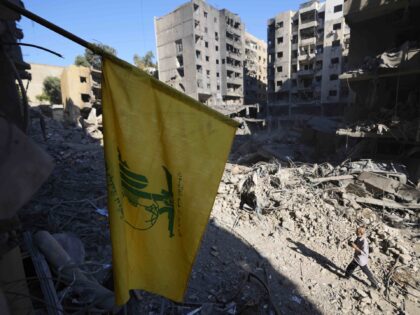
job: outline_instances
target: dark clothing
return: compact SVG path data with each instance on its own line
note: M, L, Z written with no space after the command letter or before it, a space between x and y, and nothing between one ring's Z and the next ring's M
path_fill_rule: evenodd
M345 277L348 278L352 275L355 269L359 266L360 266L360 267L365 275L366 275L371 283L372 286L377 287L378 287L378 284L373 275L369 269L367 265L361 266L353 259L346 269Z

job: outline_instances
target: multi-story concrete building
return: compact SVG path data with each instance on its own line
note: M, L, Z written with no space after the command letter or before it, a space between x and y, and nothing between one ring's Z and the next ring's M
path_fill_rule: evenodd
M349 30L344 21L343 14L343 0L327 0L323 3L314 0L302 4L297 12L289 11L283 12L268 21L268 107L270 116L278 116L296 114L333 114L343 107L339 105L347 103L348 93L345 87L341 85L338 76L342 73L347 61L346 57L348 52Z
M32 106L41 105L43 102L38 99L38 96L42 95L44 86L43 84L45 79L48 77L56 77L60 79L65 67L61 66L48 65L42 64L30 64L31 68L32 69L28 70L31 76L30 80L25 80L24 83L27 87L26 92L29 104Z
M266 103L267 93L266 95L267 85L267 46L266 42L255 37L247 32L245 32L245 49L244 72L244 88L245 92L244 99L245 104L255 104L257 103L263 105Z
M385 0L378 1L358 0L346 0L344 7L344 15L347 23L351 29L351 36L348 59L349 71L341 75L342 82L350 87L353 92L352 101L344 120L348 125L343 130L338 130L337 134L356 139L357 143L363 143L367 157L376 154L395 157L397 152L399 157L404 157L404 163L415 165L416 175L420 177L420 170L417 152L420 146L420 43L420 0L409 1Z
M244 78L245 38L244 25L239 16L224 9L220 11L202 0L193 0L184 4L165 16L155 19L155 27L157 46L157 54L160 80L172 86L205 104L211 105L220 104L244 104Z

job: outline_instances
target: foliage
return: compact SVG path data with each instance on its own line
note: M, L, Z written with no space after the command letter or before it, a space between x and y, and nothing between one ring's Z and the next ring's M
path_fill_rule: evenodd
M77 55L79 56L76 56L74 64L77 66L91 67L90 66L90 65L85 56L81 55Z
M142 57L137 54L136 53L133 57L133 61L136 66L141 69L150 68L150 67L155 68L157 67L157 64L153 61L155 57L152 51L149 51Z
M91 66L96 69L101 69L101 57L98 55L94 54L91 50L87 49L85 49L85 51L84 55L80 55L76 56L75 63L75 65L82 66L87 66L87 67ZM97 44L98 47L108 53L115 56L117 55L117 53L116 49L108 45L102 44Z
M44 102L49 101L49 98L43 93L41 94L36 96L36 98L39 102L43 103Z
M61 82L59 78L50 76L46 77L43 83L43 93L40 95L36 96L37 100L41 101L49 101L51 105L52 104L60 104L61 102Z

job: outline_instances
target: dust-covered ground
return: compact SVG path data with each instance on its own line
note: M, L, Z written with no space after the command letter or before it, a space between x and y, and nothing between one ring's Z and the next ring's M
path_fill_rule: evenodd
M392 209L364 204L356 201L354 187L363 186L356 180L344 182L338 181L317 182L317 177L349 175L349 170L327 164L296 164L289 160L241 164L227 163L210 221L198 257L193 269L184 304L176 304L159 297L139 291L134 292L126 311L130 314L346 314L419 314L419 259L418 209ZM100 282L111 288L111 250L106 212L106 186L102 145L77 128L64 128L60 122L46 118L46 140L35 120L32 124L33 139L48 151L55 159L56 167L49 180L20 214L25 229L33 231L44 229L54 233L70 232L82 239L86 252L85 260L91 264L85 268ZM348 280L340 277L351 260L353 252L347 242L353 238L357 224L366 224L371 253L369 266L381 285L381 290L374 290L360 269ZM67 292L62 299L70 303L75 297ZM93 261L95 270L90 269Z

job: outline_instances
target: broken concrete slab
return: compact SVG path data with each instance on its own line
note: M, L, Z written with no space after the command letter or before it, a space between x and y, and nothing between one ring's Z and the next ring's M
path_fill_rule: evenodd
M373 198L365 197L358 197L354 200L359 203L374 205L378 206L385 207L392 209L420 209L420 205L418 204L404 204L396 202L392 200L383 199L381 200Z
M378 189L382 191L387 192L393 194L395 193L397 188L398 188L399 182L381 175L376 174L369 172L363 172L358 176L358 180L362 181L368 185Z
M61 279L69 284L72 284L72 288L80 294L86 294L89 292L94 297L97 302L96 305L101 308L107 310L111 310L115 309L115 302L114 293L96 282L89 279L81 269L74 265L74 261L72 259L54 237L48 231L39 231L33 235L34 242L49 263L55 270L59 270L60 272Z
M369 172L363 172L358 176L358 180L363 182L369 186L374 188L394 195L407 202L419 203L420 199L420 191L415 188L410 186L406 184L403 184L396 180L377 174Z
M335 176L318 178L313 178L309 180L313 183L314 183L318 184L331 181L337 181L339 182L345 180L349 180L354 179L354 176L352 175L343 175L339 176Z

